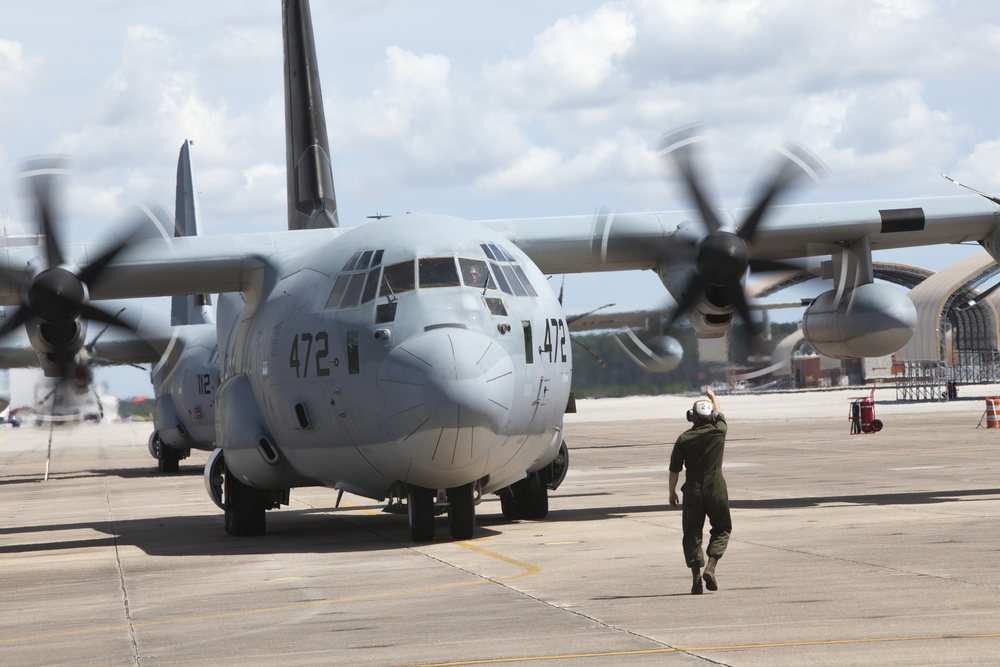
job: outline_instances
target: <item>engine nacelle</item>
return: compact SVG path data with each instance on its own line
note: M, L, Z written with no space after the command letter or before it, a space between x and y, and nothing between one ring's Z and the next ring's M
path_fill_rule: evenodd
M698 338L707 339L720 338L726 335L732 327L735 309L730 290L708 285L702 297L685 313ZM689 288L691 276L687 271L663 267L657 270L661 281L673 298L679 303L683 300L684 290Z
M863 285L844 292L838 301L835 289L818 296L804 313L802 323L803 337L819 354L838 359L883 356L897 351L911 339L917 324L917 314L915 306L906 294L891 286L872 283Z
M64 372L75 381L78 390L88 390L93 381L93 373L90 361L90 355L84 348L87 329L86 322L77 320L58 324L41 322L27 323L25 329L30 342L35 351L41 368L46 377L59 377ZM59 360L57 350L64 350L67 358Z
M686 314L698 338L712 339L724 337L732 327L733 321L733 312L724 313L702 312L706 307L703 301Z

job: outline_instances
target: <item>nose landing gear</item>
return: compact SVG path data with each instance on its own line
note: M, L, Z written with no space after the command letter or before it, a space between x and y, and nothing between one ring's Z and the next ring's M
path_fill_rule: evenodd
M457 540L467 540L473 537L475 526L475 513L476 495L474 482L446 490L446 503L436 504L436 491L422 487L410 486L407 497L407 509L411 539L417 542L433 541L435 530L435 515L447 508L451 538Z

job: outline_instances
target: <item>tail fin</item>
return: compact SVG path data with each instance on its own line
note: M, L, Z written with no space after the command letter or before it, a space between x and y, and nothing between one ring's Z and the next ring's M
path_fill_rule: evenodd
M174 237L195 236L199 235L198 218L198 202L195 187L190 153L191 141L186 139L181 148L178 161L175 206L175 224ZM176 296L172 297L171 318L171 325L203 324L212 322L210 294Z
M288 214L288 228L292 230L339 227L328 138L315 47L310 8L307 0L283 0L283 21L285 56L286 161Z

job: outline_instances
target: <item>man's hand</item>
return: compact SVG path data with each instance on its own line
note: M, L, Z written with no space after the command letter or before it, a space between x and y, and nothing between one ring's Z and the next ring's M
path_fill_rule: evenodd
M706 394L710 399L714 400L715 398L715 394L711 387L709 386L710 387L706 387Z
M669 504L672 506L677 506L679 503L679 498L677 492L672 490L669 494Z

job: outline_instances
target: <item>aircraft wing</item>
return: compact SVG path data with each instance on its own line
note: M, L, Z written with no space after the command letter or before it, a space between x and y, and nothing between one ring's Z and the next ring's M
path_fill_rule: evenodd
M221 236L192 237L136 241L102 271L98 282L88 286L90 298L94 300L120 299L207 293L221 293L251 290L255 282L273 278L269 273L282 255L291 254L301 258L311 250L317 251L342 232L339 228ZM6 274L22 276L27 282L32 267L45 254L42 247L0 248L0 305L19 305L21 298L21 287ZM92 257L99 257L104 247L100 243L66 246L63 252L70 263L86 267Z
M770 208L748 247L752 260L775 260L824 255L864 237L870 240L872 250L973 241L988 241L996 231L1000 207L984 198L975 196L950 197L775 206ZM682 261L680 250L687 226L703 217L696 211L602 214L597 215L486 221L482 223L505 235L532 258L543 272L552 274L647 269ZM716 210L719 220L734 222L744 219L749 212L744 209Z
M751 259L782 259L828 254L865 236L870 240L872 250L973 241L989 243L996 230L1000 207L977 195L938 198L773 206L749 247ZM89 289L94 300L243 291L254 281L268 279L267 274L283 254L301 255L319 248L343 232L342 227L262 233L136 241L101 273L101 280ZM665 268L690 259L677 251L691 221L699 219L696 211L677 211L481 221L480 223L507 236L546 273L570 273ZM28 277L30 263L45 252L38 246L0 248L0 269ZM68 246L64 254L81 267L103 250L98 243ZM5 276L0 278L0 305L19 305L21 288ZM739 219L746 213L739 209L716 211L720 219Z

